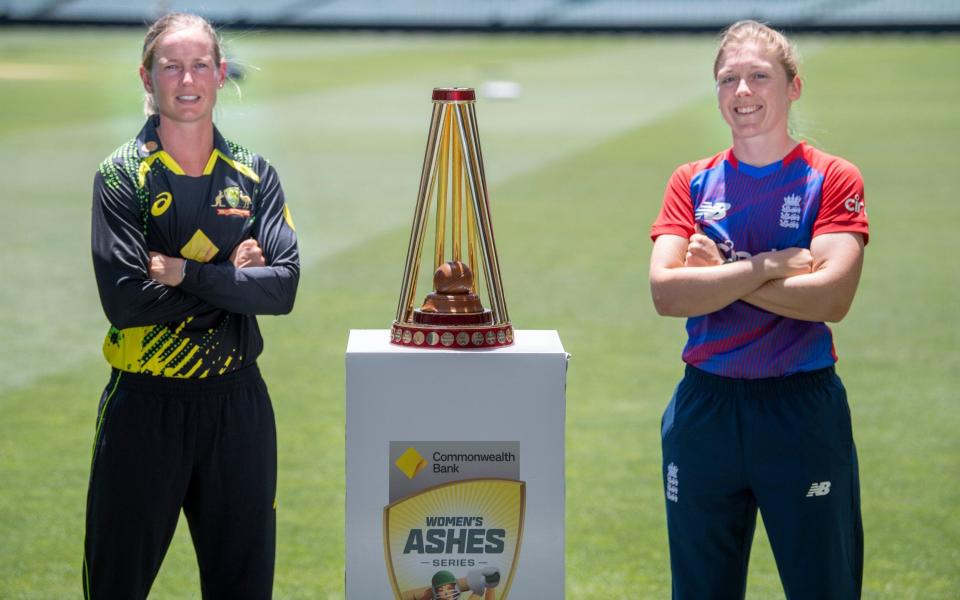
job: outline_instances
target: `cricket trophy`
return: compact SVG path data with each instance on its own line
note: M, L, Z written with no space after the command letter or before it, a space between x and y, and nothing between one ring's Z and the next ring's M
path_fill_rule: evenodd
M475 94L473 88L435 88L432 95L433 109L396 317L391 330L391 343L399 345L420 348L478 349L507 346L513 343L514 335L507 311L491 220L489 200L475 114ZM432 198L436 196L433 275L433 289L418 308L414 306L422 252L427 231ZM481 289L486 292L488 309L481 302ZM482 288L478 276L482 272Z

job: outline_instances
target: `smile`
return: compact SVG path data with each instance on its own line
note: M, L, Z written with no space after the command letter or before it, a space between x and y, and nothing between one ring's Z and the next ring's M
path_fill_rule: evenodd
M180 96L177 96L177 99L181 101L194 101L199 99L199 96L195 95L184 95Z
M741 115L750 114L759 111L762 107L758 105L753 105L751 106L743 106L734 108L734 112Z

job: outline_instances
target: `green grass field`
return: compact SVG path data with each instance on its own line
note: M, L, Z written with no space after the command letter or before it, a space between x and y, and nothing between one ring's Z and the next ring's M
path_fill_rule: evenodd
M673 167L725 148L730 136L717 111L711 78L713 40L703 38L549 37L434 37L228 33L229 51L247 66L248 79L221 98L218 122L225 134L269 157L281 174L300 236L303 270L297 307L290 317L261 319L267 349L261 360L278 418L280 461L276 598L343 598L344 352L349 328L388 328L395 310L434 87L509 78L524 86L517 101L477 103L506 295L518 329L557 329L571 355L567 395L567 598L590 600L609 597L667 598L670 582L660 474L659 417L682 370L683 322L656 316L647 289L648 230ZM833 328L850 399L860 459L866 540L865 599L957 599L960 566L960 392L960 271L951 258L960 215L952 184L960 135L960 38L862 37L799 39L807 88L794 113L801 135L859 165L865 177L872 235L858 297L848 318ZM0 318L0 599L79 597L85 496L97 401L109 372L99 350L107 325L98 302L88 250L91 177L100 160L141 127L141 93L137 80L140 32L0 30L0 162L5 235ZM186 525L182 522L150 597L199 598L198 575ZM777 573L763 530L757 529L747 598L783 598Z

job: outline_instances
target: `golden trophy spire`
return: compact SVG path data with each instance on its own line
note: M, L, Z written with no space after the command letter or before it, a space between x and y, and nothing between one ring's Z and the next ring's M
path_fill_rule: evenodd
M506 307L491 220L489 202L475 113L475 94L472 88L436 88L433 92L433 110L396 318L391 331L391 343L422 348L490 348L513 344L513 333ZM436 195L433 290L419 308L414 305L422 251L427 231L431 201ZM481 272L489 308L483 306L477 274ZM449 257L446 244L449 235ZM466 258L464 254L464 237L466 242Z

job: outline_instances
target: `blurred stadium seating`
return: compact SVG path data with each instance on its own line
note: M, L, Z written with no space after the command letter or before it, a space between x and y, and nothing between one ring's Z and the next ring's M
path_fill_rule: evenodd
M741 18L754 18L794 30L902 29L937 30L960 30L960 0L866 0L841 2L818 0L765 1L751 0L731 0L723 3L712 0L301 0L256 1L246 0L214 0L133 2L123 0L0 0L0 23L101 23L141 25L170 10L196 12L222 25L238 24L283 28L348 28L526 30L687 31L712 30Z

